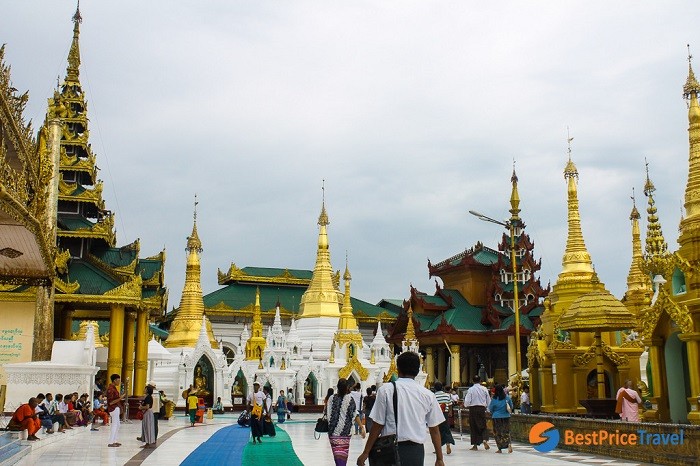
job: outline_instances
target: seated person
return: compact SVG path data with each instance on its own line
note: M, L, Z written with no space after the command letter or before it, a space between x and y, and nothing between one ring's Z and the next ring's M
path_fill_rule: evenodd
M86 425L93 422L92 405L89 401L89 397L87 393L83 393L79 398L76 403L76 407L81 413L83 419ZM92 430L97 430L93 425Z
M47 393L44 401L41 405L45 406L46 410L51 418L52 424L57 423L59 424L59 429L58 431L62 433L67 428L66 423L65 416L59 412L58 407L58 402L53 399L53 395L51 393Z
M76 417L76 421L77 425L82 426L86 426L87 424L84 418L83 418L81 410L77 408L78 394L79 393L75 392L70 395L69 401L67 403L69 412L73 412Z
M77 423L77 419L74 411L69 409L69 402L72 395L66 395L65 397L61 394L56 394L56 400L58 403L58 409L60 414L64 415L68 428L72 428Z
M216 402L214 403L213 408L213 413L216 414L224 414L224 409L222 405L221 398L222 397L218 397Z
M41 421L39 420L35 410L38 404L36 399L32 397L29 399L28 403L22 405L16 410L8 424L8 430L21 431L26 429L28 433L27 440L31 441L40 440L35 434L41 429Z
M45 398L44 394L40 393L36 396L37 405L35 411L40 421L41 426L46 429L46 434L54 434L53 423L48 413L48 410L44 404Z
M102 419L104 425L108 425L109 421L109 416L106 411L106 399L103 399L102 392L97 391L93 403L93 415L95 419Z

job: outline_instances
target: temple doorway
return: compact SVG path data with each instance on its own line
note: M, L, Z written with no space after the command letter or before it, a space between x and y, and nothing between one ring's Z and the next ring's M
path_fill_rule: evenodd
M593 370L588 373L586 380L587 380L587 398L590 399L594 398L598 398L597 377L597 370ZM612 398L613 389L612 384L612 379L608 371L604 371L603 376L604 374L605 396L607 398Z
M207 406L213 406L213 380L214 372L212 363L204 354L199 360L195 366L193 379L192 383L197 391L198 397L203 398Z
M231 389L231 396L233 405L237 406L246 405L246 395L248 392L248 386L246 378L242 371L240 369L235 377L233 385Z
M304 394L305 404L310 405L315 405L317 398L317 391L318 383L316 378L314 374L311 372L304 382Z
M690 395L689 376L689 372L686 343L681 341L678 337L678 331L670 335L666 340L664 349L667 385L667 389L669 404L669 413L671 422L678 423L683 423L687 422L687 414L689 410L687 399Z

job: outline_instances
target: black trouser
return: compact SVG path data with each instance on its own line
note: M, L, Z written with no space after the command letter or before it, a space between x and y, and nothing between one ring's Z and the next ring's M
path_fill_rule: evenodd
M160 413L156 412L153 413L154 421L154 425L155 435L154 439L157 439L158 435L158 422L160 417Z
M401 461L401 466L423 466L425 453L423 444L421 444L409 441L405 441L401 442L398 442L398 450Z

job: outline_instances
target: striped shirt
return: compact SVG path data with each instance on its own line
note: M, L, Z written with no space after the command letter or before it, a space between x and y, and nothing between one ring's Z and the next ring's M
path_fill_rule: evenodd
M452 397L447 393L441 390L434 393L438 403L441 405L441 409L445 412L449 412L449 406L452 405Z

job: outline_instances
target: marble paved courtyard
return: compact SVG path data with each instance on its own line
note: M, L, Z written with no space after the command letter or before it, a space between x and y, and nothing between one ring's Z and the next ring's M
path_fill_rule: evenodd
M149 450L138 448L143 444L135 439L140 433L140 422L136 421L130 424L122 424L119 437L122 446L118 448L107 448L109 428L100 426L100 430L95 433L86 428L64 441L55 441L44 446L38 441L30 453L13 463L21 466L36 465L62 466L67 465L107 465L152 466L179 465L198 447L208 440L215 432L236 422L232 415L218 416L202 425L189 428L184 416L180 414L168 421L161 421L157 448ZM445 455L445 465L483 464L494 465L560 465L587 464L599 466L630 466L643 464L636 462L628 462L620 459L569 452L557 449L547 454L538 453L529 445L515 443L513 454L496 454L492 444L492 450L469 451L469 438L465 435L461 441L458 432L455 437L456 444L451 455ZM304 465L334 465L327 438L323 436L317 441L313 434L314 422L318 415L296 415L292 421L279 425L290 436L295 453ZM354 465L357 457L363 449L364 441L358 436L354 436L351 443L348 465ZM435 458L431 443L426 443L426 465L433 465ZM265 449L264 437L263 444L254 447ZM285 462L282 457L278 464L282 466Z

